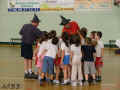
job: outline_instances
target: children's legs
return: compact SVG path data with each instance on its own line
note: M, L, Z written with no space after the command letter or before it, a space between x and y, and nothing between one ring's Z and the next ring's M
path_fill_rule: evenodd
M84 62L81 62L82 67L81 71L82 69L83 80L85 79L84 68Z
M64 65L64 80L67 80L68 78L67 72L68 68L68 66L66 65Z
M38 69L38 73L39 77L37 78L41 79L41 75L42 71L40 67Z
M43 64L41 77L43 80L45 76L45 73L47 73L48 65L47 60L48 62L48 58L46 57L45 56L43 60Z
M24 61L24 69L25 73L28 73L28 60L26 58Z
M85 76L85 80L88 81L88 75L90 72L89 68L90 64L90 62L84 62L84 70Z
M85 74L85 80L88 81L88 74Z
M68 79L72 78L71 77L71 66L69 64L68 69Z
M42 69L39 67L38 71L39 75L42 73Z
M59 76L60 70L59 66L56 66L56 80L59 80Z
M54 60L52 58L48 58L48 68L49 66L48 70L49 68L48 72L49 70L49 76L50 74L49 78L52 80L53 80L54 70Z
M101 76L101 68L99 66L97 69L98 76Z
M77 64L78 75L78 79L79 81L83 80L83 76L82 71L81 63L79 64Z
M77 65L76 64L72 64L72 70L71 79L72 81L76 81L77 79Z
M29 72L31 75L32 71L32 60L30 58L28 61L28 66Z
M92 74L93 81L94 80L96 79L96 75L94 74Z

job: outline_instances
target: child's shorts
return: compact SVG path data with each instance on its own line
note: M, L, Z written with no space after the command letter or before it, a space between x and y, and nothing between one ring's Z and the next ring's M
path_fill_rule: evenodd
M66 65L70 64L70 55L66 55L65 57L64 55L63 64Z
M41 61L40 58L38 58L36 66L37 66L37 67L42 69L44 56L45 55L41 56ZM38 57L38 56L37 55L37 57Z
M54 64L58 66L61 64L61 57L58 58L54 60Z
M42 71L43 73L47 73L48 71L48 74L54 74L54 59L52 57L46 56L45 56L43 60L43 66Z
M92 62L87 61L89 62L85 61L84 64L84 73L87 74L95 74L96 72L95 64L96 63Z
M101 57L96 57L96 59L95 64L96 68L101 67L103 66L103 62Z

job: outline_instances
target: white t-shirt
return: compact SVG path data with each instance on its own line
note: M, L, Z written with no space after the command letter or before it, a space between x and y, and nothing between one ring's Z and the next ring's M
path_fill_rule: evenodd
M39 43L39 48L37 56L38 54L38 58L39 57L45 49L46 47L46 43L48 42L44 41L40 44Z
M67 47L63 41L61 44L61 49L65 51L65 56L68 55L70 55L70 47Z
M96 52L96 56L98 57L102 57L101 52L102 54L102 48L104 48L104 45L102 41L100 39L98 42L97 40Z
M56 57L56 55L58 51L58 49L57 45L55 45L51 43L50 44L48 40L47 45L46 47L47 51L45 56L48 56L53 58L54 60Z
M82 54L81 50L81 46L79 46L81 45L77 46L74 44L71 45L71 50L73 53L72 63L77 62L75 63L80 62L81 62Z
M52 43L52 39L50 39L49 38L48 43Z

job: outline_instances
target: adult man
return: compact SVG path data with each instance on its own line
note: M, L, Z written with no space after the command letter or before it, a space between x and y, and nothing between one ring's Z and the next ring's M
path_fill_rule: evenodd
M31 24L27 24L23 25L23 26L20 31L19 33L22 37L21 51L21 55L24 59L24 78L28 78L28 77L32 78L34 75L34 73L32 71L32 64L33 50L32 45L35 40L42 35L42 32L36 27L38 26L40 21L36 14L34 14L34 16L31 22Z

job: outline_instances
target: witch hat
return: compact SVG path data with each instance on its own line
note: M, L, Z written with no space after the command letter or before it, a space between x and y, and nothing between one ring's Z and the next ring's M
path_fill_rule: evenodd
M40 21L37 15L35 13L34 16L32 20L32 22L34 22L39 23Z
M64 25L68 24L71 20L72 19L67 19L61 15L62 16L60 16L62 20L60 24L60 25Z

